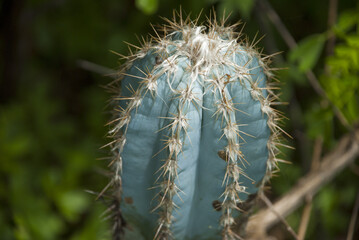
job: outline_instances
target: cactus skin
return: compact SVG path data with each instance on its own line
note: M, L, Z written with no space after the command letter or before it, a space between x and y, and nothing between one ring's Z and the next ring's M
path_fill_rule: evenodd
M277 168L277 146L281 130L276 123L280 116L277 111L271 108L277 98L273 92L269 80L273 77L267 64L270 57L263 57L247 41L239 41L241 34L233 32L233 27L224 27L224 24L210 23L206 32L204 26L196 26L192 21L169 22L171 33L165 29L165 36L145 44L138 52L130 56L120 71L120 78L110 85L115 95L112 100L115 108L109 136L113 139L109 144L114 155L110 165L113 171L113 177L108 186L112 186L114 204L111 208L115 217L114 239L240 239L237 223L248 213L244 203L251 201L258 191L262 191L265 183Z

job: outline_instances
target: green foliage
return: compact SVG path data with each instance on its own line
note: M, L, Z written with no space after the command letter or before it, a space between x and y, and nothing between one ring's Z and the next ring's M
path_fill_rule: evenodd
M98 224L98 213L103 207L94 205L92 196L84 192L84 188L91 188L99 176L88 177L95 174L90 170L86 173L84 169L91 169L96 153L95 143L96 139L92 136L87 135L88 141L78 141L74 135L77 123L69 121L62 111L62 104L49 96L49 88L44 85L34 86L33 93L22 96L22 100L2 109L0 121L0 150L5 161L0 161L0 171L5 180L1 185L0 199L8 199L3 203L8 209L0 214L1 223L0 232L3 239L9 239L13 237L17 239L59 239L61 235L70 231L69 226L82 222L86 225L93 225L99 232L87 238L77 238L81 239L97 239L105 234L105 224ZM94 230L83 228L78 228L75 233L83 234ZM10 227L9 216L14 220L13 236L9 231ZM88 211L95 207L96 211Z
M339 15L338 22L333 28L336 38L336 42L333 55L326 57L323 51L326 42L331 36L330 32L308 35L298 42L298 46L288 53L288 59L290 63L288 72L282 73L281 76L288 79L289 89L296 89L290 95L299 101L299 109L292 109L294 119L302 114L301 123L306 134L299 137L304 141L319 138L324 140L324 151L331 149L335 146L337 135L342 132L342 127L335 114L332 106L324 99L315 95L309 87L305 74L309 69L319 76L320 83L331 101L343 114L350 124L356 124L359 119L359 80L358 35L359 17L357 10L344 11ZM308 230L305 239L337 239L333 236L345 236L355 197L355 191L358 187L357 178L349 170L337 177L342 180L346 175L346 180L323 188L315 198ZM294 166L286 167L282 167L282 173L285 183L277 179L273 180L274 190L281 193L288 191L295 182L288 176L299 177L294 171L299 169L297 163L300 161L293 159ZM302 212L301 208L287 218L293 229L298 229ZM298 152L305 154L305 150L299 146ZM306 162L303 158L300 165L305 166Z
M145 13L147 14L151 14L155 13L158 7L158 0L136 0L136 4L137 8L141 10Z
M296 47L292 50L290 52L289 56L289 60L293 62L297 62L300 71L305 72L313 68L317 62L319 58L326 40L326 35L324 34L315 34L317 35L312 35L300 41Z
M352 10L347 10L342 12L339 17L338 20L337 24L334 26L334 30L335 32L339 37L344 36L345 36L348 31L353 30L353 27L359 23L359 12L355 9L350 9Z
M354 27L359 27L358 21L354 26L354 22L350 20L349 16L345 14L346 23L345 25L343 19L337 28L342 30L338 35L340 43L334 48L334 55L327 58L326 63L329 69L328 73L322 75L321 80L329 97L332 101L341 111L350 123L357 122L359 119L359 82L358 78L359 74L359 31L349 31ZM353 16L359 16L357 14ZM348 32L344 31L348 29Z

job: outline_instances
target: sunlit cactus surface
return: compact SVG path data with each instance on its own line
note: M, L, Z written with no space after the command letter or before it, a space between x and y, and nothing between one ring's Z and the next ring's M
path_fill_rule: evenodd
M112 101L114 108L109 135L112 139L109 145L113 156L110 163L112 178L106 189L111 189L113 203L109 210L114 219L114 239L239 239L252 201L258 192L262 191L265 183L277 168L277 147L281 130L277 125L281 115L271 107L278 100L272 89L276 88L272 82L273 76L268 66L270 56L264 56L255 48L255 41L250 42L239 33L234 31L236 26L227 27L213 19L209 20L206 26L197 26L197 22L173 18L156 36L143 43L133 55L129 56L119 72L119 79L109 84L114 95Z

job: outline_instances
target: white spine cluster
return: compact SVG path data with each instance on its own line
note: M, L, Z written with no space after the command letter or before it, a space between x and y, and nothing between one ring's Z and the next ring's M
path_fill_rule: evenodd
M227 100L225 88L219 90L221 99L220 102L217 106L217 110L216 114L223 119L223 134L227 140L227 145L225 148L225 160L227 164L225 176L223 181L225 186L225 189L221 197L223 197L222 208L222 216L219 223L223 226L223 231L222 233L223 239L232 239L236 237L236 234L231 229L235 221L233 215L233 211L240 210L236 205L241 202L238 193L241 192L245 193L245 187L241 185L239 179L241 175L247 177L240 165L238 159L243 159L245 161L240 149L240 145L238 143L239 130L238 129L237 124L233 118L236 110L231 102Z
M153 210L159 209L160 216L158 220L159 224L156 232L155 239L172 239L172 234L170 228L173 220L172 213L173 215L173 210L177 207L173 201L173 197L178 194L180 190L174 181L178 178L178 156L182 151L183 146L184 142L181 136L182 130L187 131L188 125L187 120L182 112L183 104L180 104L177 113L173 113L173 117L169 117L166 119L171 121L165 128L169 128L170 134L166 142L166 148L168 153L167 157L164 162L160 169L161 173L158 179L162 178L161 179L160 186L159 201L158 206Z

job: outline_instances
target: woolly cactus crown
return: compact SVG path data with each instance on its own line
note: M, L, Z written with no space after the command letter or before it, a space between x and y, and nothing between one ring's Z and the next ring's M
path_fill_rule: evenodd
M110 209L115 219L114 232L115 239L173 239L232 239L239 238L240 226L256 193L263 190L263 186L277 168L277 156L280 129L276 123L281 117L279 113L271 107L278 97L273 93L272 80L273 76L268 65L270 56L264 57L255 49L254 44L242 38L241 34L233 31L235 26L227 27L209 19L207 26L198 26L188 19L183 21L180 15L180 21L168 21L169 25L163 27L163 37L158 36L147 42L135 53L129 56L119 72L119 79L109 85L115 95L113 99L114 113L109 135L113 140L108 144L111 148L113 156L110 165L113 171L113 177L106 189L111 186L114 201Z

